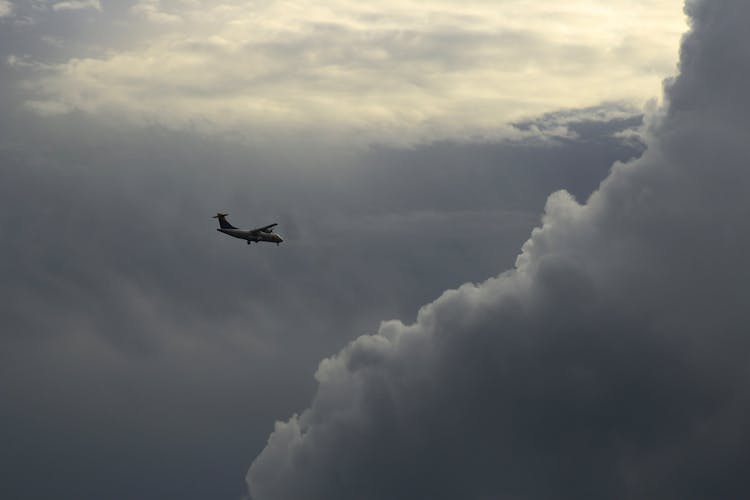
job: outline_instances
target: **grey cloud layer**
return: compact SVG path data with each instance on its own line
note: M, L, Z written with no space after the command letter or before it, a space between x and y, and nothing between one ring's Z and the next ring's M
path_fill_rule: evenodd
M750 4L744 1L689 1L687 6L693 29L682 44L680 76L666 88L669 106L653 120L648 150L640 160L618 165L584 206L562 191L549 198L542 228L534 230L513 270L478 285L466 284L421 309L415 323L385 322L376 335L360 337L337 355L322 362L315 377L320 385L310 408L277 426L247 474L251 495L258 500L300 499L493 498L515 499L684 498L741 498L749 494L744 478L750 459L748 368L750 341L747 334L750 267L747 263L750 172L747 151L750 64L745 48L750 42L743 21L750 18Z
M256 149L155 128L142 131L80 116L33 118L13 108L14 99L0 99L0 229L4 237L0 262L0 398L0 467L4 471L0 494L3 498L237 498L244 488L242 479L253 456L263 448L270 422L304 405L314 388L309 376L320 359L361 333L374 330L382 317L412 318L418 306L468 278L480 279L512 263L518 247L538 219L538 211L549 191L565 186L583 199L606 174L609 163L641 153L610 137L612 131L636 124L639 118L612 124L561 119L580 136L539 143L460 144L445 143L406 150L374 148L366 152L315 151L307 142ZM277 221L287 241L280 247L246 246L217 234L210 214L227 209L237 225ZM560 118L546 116L536 127L556 129ZM586 120L598 112L585 109L581 114Z
M466 280L479 280L511 265L550 191L565 187L583 201L615 161L640 154L640 146L624 145L609 134L639 124L624 108L612 106L549 115L517 125L524 134L545 139L492 144L449 141L402 150L378 147L353 152L341 138L321 143L307 135L250 146L214 139L192 131L124 125L124 116L76 112L54 117L30 117L22 105L29 96L23 83L39 84L38 61L49 69L79 59L106 61L111 54L131 54L133 71L139 68L138 40L160 40L176 19L160 17L157 1L149 14L164 24L142 26L126 3L104 1L102 10L53 11L51 2L15 2L11 15L1 18L0 49L0 87L0 320L0 498L238 498L244 489L243 475L266 441L270 422L305 405L315 385L310 376L319 360L361 333L375 330L381 318L413 319L418 306ZM215 233L211 213L228 209L237 225L277 220L288 243L279 248L246 247ZM180 55L199 49L198 57L229 54L225 46L178 45ZM470 53L470 42L489 43L486 38L466 41L443 66ZM410 50L412 58L429 57L429 36ZM194 9L196 27L212 31L207 11ZM330 35L320 40L335 45L335 29L312 34ZM220 89L237 90L236 81L217 81ZM200 43L209 37L187 29ZM273 55L286 56L283 47L273 46ZM440 31L433 42L446 44ZM120 78L105 72L101 79Z

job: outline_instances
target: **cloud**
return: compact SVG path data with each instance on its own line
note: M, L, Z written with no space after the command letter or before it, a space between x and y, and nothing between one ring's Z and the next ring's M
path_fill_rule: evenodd
M182 19L178 13L170 13L163 10L159 0L140 0L131 8L131 12L146 19L147 21L160 24L168 24L180 22Z
M617 166L584 205L564 191L549 196L542 226L533 232L512 270L479 284L465 284L420 309L415 323L384 322L376 334L363 336L318 366L318 390L309 408L277 426L247 474L250 493L255 500L304 499L463 498L470 499L737 498L746 496L745 471L750 459L748 368L750 341L747 334L750 268L747 263L750 172L747 167L750 61L746 56L748 37L743 21L750 16L750 4L742 0L715 1L688 1L692 29L681 45L680 75L666 86L667 107L651 117L647 152L638 160Z
M95 9L94 10L102 11L102 7L99 0L75 0L71 1L66 1L54 3L52 6L53 10L57 11L72 10Z
M0 0L0 18L7 17L8 17L12 14L13 10L13 4L10 2L6 0Z
M106 4L102 15L58 15L47 2L16 3L15 18L33 15L36 25L1 31L3 51L0 80L12 83L0 89L0 232L6 236L0 258L0 368L0 392L3 399L0 464L6 477L0 496L11 498L51 498L61 495L79 498L239 498L249 460L264 447L271 421L306 405L315 384L309 375L320 360L361 333L375 330L381 318L414 318L418 306L468 279L479 280L512 265L519 247L536 223L548 192L564 187L583 200L605 175L612 161L640 154L608 137L613 127L603 117L622 115L619 107L580 111L587 124L571 123L570 112L532 122L552 139L493 143L448 141L405 149L380 147L351 152L344 135L335 143L321 144L316 136L258 147L159 126L130 127L115 106L88 114L58 106L55 99L34 101L12 84L22 77L33 83L63 58L117 51L106 39L130 36L138 29L160 31L173 28L142 23L125 5ZM226 208L238 224L278 220L288 243L277 249L241 246L215 232L211 213ZM55 48L42 38L47 34L66 42ZM18 106L25 97L38 114Z
M7 234L0 261L0 364L3 368L0 388L5 406L0 463L8 478L3 487L9 498L51 498L63 491L76 498L239 498L249 460L264 447L270 421L304 406L315 384L309 375L322 358L363 332L374 331L382 317L414 318L417 308L447 288L512 265L520 245L539 219L539 209L549 192L565 186L583 200L606 175L610 162L640 154L609 137L613 125L597 122L582 128L564 119L579 138L524 143L441 143L407 149L379 147L357 152L308 142L261 148L158 128L134 128L79 114L40 117L11 106L0 117L0 232ZM216 233L210 214L225 208L239 226L277 220L287 241L280 248L248 247ZM49 480L28 482L30 471ZM206 470L205 456L214 457Z
M27 80L27 99L37 102L56 101L56 109L74 109L138 123L158 123L174 128L194 128L213 133L243 132L246 137L292 134L342 135L360 142L416 142L450 138L491 138L512 136L519 132L507 124L561 109L594 106L606 101L624 101L637 108L658 93L660 80L674 71L674 54L685 22L673 0L609 1L606 9L593 0L578 0L562 4L553 1L463 2L460 7L446 0L379 2L377 6L340 0L321 2L160 1L144 0L133 6L127 19L136 34L129 47L112 48L99 57L77 56Z

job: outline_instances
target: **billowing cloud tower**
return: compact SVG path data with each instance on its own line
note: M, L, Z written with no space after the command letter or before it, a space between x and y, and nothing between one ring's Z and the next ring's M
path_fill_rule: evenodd
M247 474L250 493L255 500L310 499L624 499L747 498L745 474L750 461L750 291L750 237L750 60L749 3L745 0L688 1L687 8L693 27L682 43L679 77L666 84L666 109L652 117L646 153L638 161L617 165L584 206L562 191L549 197L543 223L526 243L514 269L478 285L466 284L420 309L416 323L385 322L376 334L360 337L335 356L322 362L316 376L320 386L310 408L277 426Z

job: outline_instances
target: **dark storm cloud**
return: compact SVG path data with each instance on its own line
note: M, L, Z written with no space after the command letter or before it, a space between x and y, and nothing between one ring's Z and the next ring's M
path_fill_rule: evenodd
M642 150L611 137L612 132L634 124L607 120L623 113L615 107L591 120L591 109L543 117L532 124L545 133L545 141L490 144L445 142L403 150L380 147L361 152L307 138L249 148L188 132L122 125L122 116L96 117L77 114L41 118L28 116L28 88L50 69L80 60L106 60L112 52L144 56L136 48L165 25L135 25L130 2L104 2L103 9L53 10L50 2L15 2L12 13L0 20L0 256L0 469L0 498L236 498L243 489L242 478L251 460L264 445L270 422L303 406L314 388L309 376L319 360L361 333L375 330L381 317L413 320L417 307L467 279L479 280L511 264L549 192L565 187L583 201L615 161L638 155ZM277 221L287 241L282 247L248 247L217 234L210 214L227 209L238 226ZM409 61L434 54L444 66L468 55L468 42L489 43L493 39L459 39L452 35L427 38L422 49L401 53ZM191 88L193 74L154 85L158 95ZM205 91L238 86L216 80ZM125 70L141 71L143 65L129 62ZM239 65L235 54L230 55L231 69ZM203 38L191 27L185 36ZM192 59L195 46L184 49Z
M360 337L334 357L324 360L317 371L318 391L309 409L277 426L247 474L250 493L258 500L300 499L495 498L511 499L690 498L742 498L749 494L744 476L750 460L748 368L750 341L747 335L750 268L747 263L750 171L747 162L749 60L747 56L748 36L743 21L750 18L750 5L743 0L687 2L693 28L682 44L680 76L666 87L667 109L652 119L648 150L639 160L617 166L584 206L562 191L549 197L542 227L533 232L512 270L480 284L466 284L421 308L415 323L383 322L377 334Z
M537 210L550 190L567 187L585 198L613 161L641 153L611 138L607 122L582 135L580 141L465 145L444 143L405 150L378 148L356 154L275 147L255 148L155 128L140 130L74 114L62 117L32 118L11 98L2 100L0 151L0 223L3 237L0 292L0 349L3 497L232 498L239 496L250 455L262 448L270 421L303 405L314 387L308 376L320 359L357 335L375 329L381 317L411 318L418 306L468 278L477 280L499 268L511 265L519 244L538 219ZM277 221L287 241L281 247L247 246L217 234L210 216L218 210L228 210L238 226Z

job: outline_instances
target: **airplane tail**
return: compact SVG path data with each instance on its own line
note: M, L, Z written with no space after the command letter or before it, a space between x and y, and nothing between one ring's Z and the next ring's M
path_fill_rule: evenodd
M212 218L216 218L219 220L219 224L220 228L225 229L237 229L236 227L232 225L226 220L226 216L230 215L226 213L218 213Z

